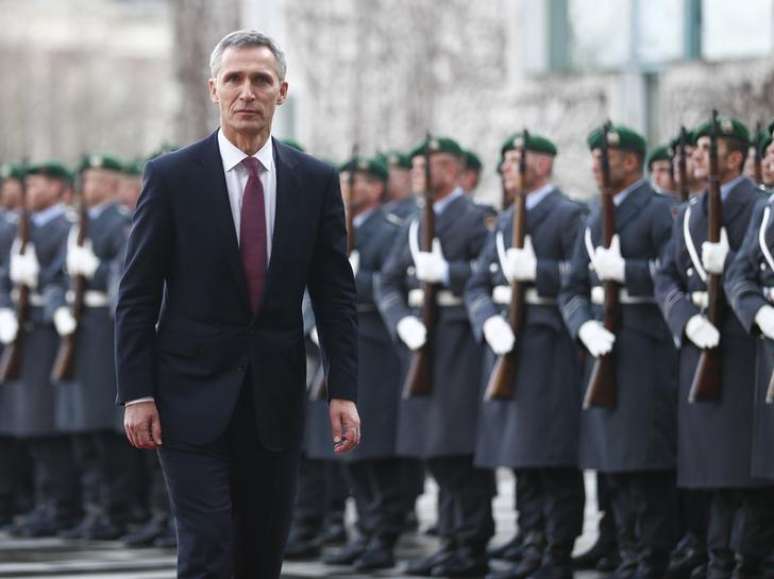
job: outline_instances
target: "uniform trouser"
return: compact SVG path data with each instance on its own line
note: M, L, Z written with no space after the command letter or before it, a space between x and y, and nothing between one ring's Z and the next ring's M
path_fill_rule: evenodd
M398 459L404 472L401 478L401 486L402 500L404 504L404 509L407 514L414 510L416 501L424 491L425 472L423 463L420 460L411 458Z
M707 491L694 489L678 489L678 501L680 518L679 523L679 534L682 536L690 534L698 539L703 543L706 539L706 535L709 522L709 511L711 495Z
M600 472L595 473L598 511L602 513L599 522L599 537L598 542L602 545L609 548L614 548L617 544L617 535L615 517L613 511L609 485L606 475Z
M379 539L384 545L393 546L401 533L405 514L401 480L403 471L400 459L386 458L382 459L359 460L346 464L346 470L358 510L358 527L364 537Z
M17 480L18 466L18 445L17 440L11 437L4 436L0 436L0 523L9 519L16 512L16 490L18 486Z
M576 538L582 533L585 498L585 492L582 472L578 468L556 467L554 468L539 468L519 469L517 476L530 491L528 511L533 519L544 528L547 542L547 559L561 561L569 559ZM536 526L528 531L540 532L541 528Z
M50 512L55 518L65 520L72 520L79 515L79 502L78 475L72 453L71 441L68 436L55 435L27 439L26 443L28 447L32 463L33 474L34 499L36 507L48 507Z
M325 516L326 522L330 521L343 523L345 514L346 502L351 493L344 469L343 465L340 461L334 460L325 460L326 492L326 511Z
M77 464L81 473L82 504L86 511L104 515L114 523L123 524L127 523L132 492L132 474L127 466L131 464L131 448L125 438L116 432L104 430L74 435L73 444Z
M450 536L458 547L470 547L474 549L484 549L489 540L494 535L494 523L491 503L495 490L494 471L475 467L472 454L429 458L426 464L441 489L448 493L453 507L453 518Z
M531 476L528 469L514 469L515 483L515 504L517 511L517 527L522 536L543 534L545 530L545 522L543 518L543 511L542 496L539 477Z
M676 541L677 526L676 509L677 511L676 476L674 471L642 471L638 472L616 473L607 474L618 535L619 548L624 562L636 560L639 565L646 567L648 571L658 575L664 572L668 563L669 555Z
M709 527L707 533L707 545L710 561L710 569L721 576L730 573L735 557L744 563L755 565L771 554L774 543L774 487L745 489L720 489L713 491L711 495Z

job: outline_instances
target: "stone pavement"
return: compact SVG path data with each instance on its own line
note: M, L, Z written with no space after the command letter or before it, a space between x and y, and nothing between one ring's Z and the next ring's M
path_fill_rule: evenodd
M39 579L46 577L61 579L174 579L174 552L155 549L126 549L115 543L90 543L66 542L56 539L34 540L16 540L0 535L0 579L16 578ZM513 480L509 473L502 472L498 482L499 493L494 504L498 532L493 544L507 540L514 533ZM328 567L315 562L304 563L288 562L283 569L283 577L287 579L316 578L354 578L366 576L344 568ZM418 532L403 538L398 547L397 558L402 561L421 556L434 550L437 541ZM584 535L576 543L576 551L585 550L596 539L596 505L593 485L589 487L590 480L587 476L587 500ZM421 528L426 528L435 517L436 486L431 481L417 505ZM402 562L398 567L367 576L400 579L406 577L401 574ZM596 573L579 573L576 579L596 579Z

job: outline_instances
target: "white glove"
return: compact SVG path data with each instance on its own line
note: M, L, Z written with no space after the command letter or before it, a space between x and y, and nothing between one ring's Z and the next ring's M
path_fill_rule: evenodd
M320 343L319 342L319 335L316 326L311 329L309 336L311 340L314 344L315 346L319 347Z
M688 320L685 329L685 334L695 345L701 349L714 348L719 344L720 335L716 327L705 317L700 314L696 314Z
M57 333L61 336L67 336L73 333L77 327L77 323L69 308L64 306L58 308L54 313L53 320Z
M78 246L77 241L78 231L78 227L73 227L68 236L67 254L66 263L68 273L72 276L81 275L89 279L93 277L100 263L93 251L91 240L87 238L84 242L83 246Z
M593 261L593 266L600 280L605 281L615 281L623 284L625 277L625 261L621 254L619 237L616 233L613 237L609 248L599 247L596 248Z
M440 283L445 281L448 276L449 266L442 253L441 245L439 239L433 239L432 252L419 252L416 261L416 277L421 281L429 283Z
M774 339L774 306L769 305L765 305L759 309L755 317L755 322L759 327L763 335L770 339Z
M509 324L500 315L494 315L487 319L483 325L483 331L485 339L495 354L499 355L503 355L509 352L513 349L515 342L515 337Z
M427 331L424 325L419 319L414 316L406 316L398 322L396 329L399 337L410 350L418 350L426 343Z
M353 274L356 278L359 270L360 260L359 253L357 250L353 250L350 254L349 258L349 262L351 266Z
M726 258L729 251L729 245L726 230L722 227L720 235L720 241L717 243L704 242L702 245L702 261L704 269L711 274L722 274L724 269Z
M599 321L593 320L589 320L582 325L579 330L579 337L590 353L595 357L609 353L612 349L615 341L615 335L606 329Z
M19 327L16 316L13 310L9 308L0 308L0 343L7 345L13 342L16 338Z
M506 265L504 274L509 282L518 281L535 281L537 272L537 259L532 244L530 236L525 236L523 249L513 248L508 249L506 253Z
M33 289L37 288L40 269L33 243L27 243L24 253L20 253L20 244L17 239L13 244L11 249L10 268L9 276L12 282L17 285L21 284Z

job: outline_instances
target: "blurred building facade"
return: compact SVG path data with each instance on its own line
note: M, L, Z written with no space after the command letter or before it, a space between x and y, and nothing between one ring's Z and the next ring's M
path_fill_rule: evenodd
M0 0L0 15L14 20L14 33L0 35L0 70L9 81L0 84L0 160L16 156L75 158L81 150L111 150L127 156L146 154L163 141L189 142L216 127L216 117L205 88L209 50L220 35L236 27L258 28L275 37L288 54L291 97L276 120L275 135L296 137L314 154L335 161L343 159L355 141L365 152L412 146L427 130L455 137L482 156L487 174L480 195L496 200L498 186L494 171L499 145L508 135L525 127L554 138L558 145L557 181L576 196L593 194L584 140L588 130L609 117L644 131L655 146L677 132L681 123L691 126L707 116L713 107L753 123L774 118L774 13L771 0L746 0L742 3L709 0L359 0Z

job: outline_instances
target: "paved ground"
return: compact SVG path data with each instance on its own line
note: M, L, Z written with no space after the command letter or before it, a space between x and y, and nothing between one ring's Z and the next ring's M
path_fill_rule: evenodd
M0 535L0 578L32 578L55 577L59 579L174 579L174 552L155 549L127 550L118 544L65 542L53 539L49 540L19 541ZM493 543L506 541L514 533L513 480L507 473L502 473L499 482L499 494L494 504L498 533ZM287 579L314 578L347 578L364 577L364 575L348 572L347 568L326 567L318 563L286 563L282 575ZM436 546L435 540L418 533L404 537L398 547L397 559L403 561L431 552ZM584 534L576 544L576 551L586 549L595 539L597 514L593 488L589 488L587 479L587 508ZM435 517L435 486L428 483L427 493L419 500L418 511L422 528L426 527ZM400 566L371 576L398 579L404 576ZM577 579L595 579L595 573L584 573Z

